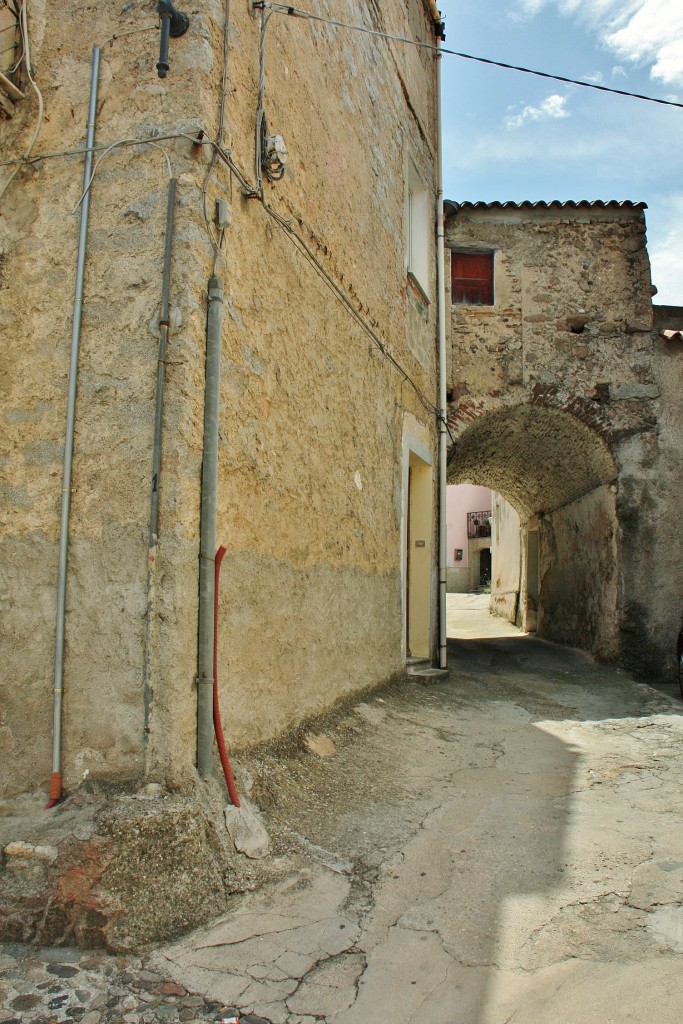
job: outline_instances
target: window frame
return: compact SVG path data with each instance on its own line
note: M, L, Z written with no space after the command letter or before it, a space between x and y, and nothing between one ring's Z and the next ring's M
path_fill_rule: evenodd
M407 165L405 197L406 212L405 251L406 271L409 278L418 288L428 302L430 295L431 273L430 249L431 241L431 212L430 194L412 157L407 156Z
M450 256L451 260L451 306L470 306L480 308L491 308L495 306L495 273L496 255L495 250L477 249L458 249L452 248ZM457 258L465 259L469 257L479 260L487 259L487 272L484 277L481 273L471 277L466 277L461 273L456 277ZM469 285L469 296L460 298L456 297L457 282L465 292ZM477 290L483 298L471 298L472 294L476 296Z

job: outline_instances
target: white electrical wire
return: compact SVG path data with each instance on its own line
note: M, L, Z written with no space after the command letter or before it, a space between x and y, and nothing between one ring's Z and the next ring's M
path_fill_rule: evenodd
M102 161L114 150L125 145L131 144L126 141L121 141L110 144L98 157L93 167L92 172L86 186L74 207L73 212L75 213L88 193L91 187L97 171ZM165 158L166 162L169 181L173 176L171 163L167 152L157 141L147 140L137 142L141 145L151 146L159 150Z
M211 159L204 180L202 191L202 209L207 232L214 250L214 258L213 273L215 277L218 260L224 258L223 246L225 237L225 229L220 231L217 238L208 214L207 197L210 180L218 158L218 150L223 149L224 135L225 108L228 80L229 40L231 11L230 6L230 0L225 0L224 22L223 29L223 64L221 94L219 116L218 140L212 151Z
M138 146L183 138L189 141L194 145L217 145L198 129L198 135L191 135L184 131L171 132L150 137L137 137L118 140L114 143L98 143L91 148L93 153L99 153L114 146ZM25 161L25 157L0 162L0 167L12 166L26 162L30 164L40 162L45 160L71 156L82 157L87 152L86 148L81 147L74 149L69 149L38 154ZM205 136L200 140L199 135Z
M670 100L613 88L582 80L545 72L453 50L418 40L368 28L367 26L343 22L325 17L285 4L264 2L262 6L276 13L304 20L321 22L339 28L350 30L432 51L438 57L450 55L506 70L514 71L598 91L672 107L683 108L683 103L676 100Z
M38 100L38 119L32 136L22 162L28 161L41 129L44 115L44 103L42 94L33 77L31 66L30 41L28 27L28 0L23 0L20 12L20 23L23 42L23 55L29 80ZM1 198L19 171L21 164L19 164L12 172L0 189L0 198Z

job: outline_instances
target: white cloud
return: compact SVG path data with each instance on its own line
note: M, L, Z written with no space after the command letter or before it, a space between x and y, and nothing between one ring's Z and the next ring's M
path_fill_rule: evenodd
M650 76L666 84L683 84L683 3L679 0L517 0L517 11L527 18L536 16L548 3L553 3L563 15L574 18L587 25L596 33L599 42L615 53L621 61L650 65Z
M582 80L587 82L591 84L602 84L604 80L604 77L602 73L598 71L582 76Z
M666 231L660 234L649 228L649 251L652 270L652 279L658 290L654 302L665 305L683 305L683 251L681 245L683 234L683 194L670 196L666 202Z
M651 77L659 79L667 84L683 82L683 4L678 0L644 0L640 8L619 28L606 34L603 39L609 47L615 50L620 57L635 62L646 62L652 64Z
M519 0L517 7L517 13L523 16L532 17L539 13L542 8L546 6L547 0Z
M607 21L613 22L626 20L649 0L553 0L564 14L572 15L577 14L594 24L603 24Z
M504 121L507 128L517 129L530 122L564 118L568 117L569 113L566 109L566 97L554 94L542 100L538 106L528 105L524 107L520 113L508 116Z

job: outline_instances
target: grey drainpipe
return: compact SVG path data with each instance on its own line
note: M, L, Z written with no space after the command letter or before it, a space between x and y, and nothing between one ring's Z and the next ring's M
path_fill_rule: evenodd
M436 206L437 240L438 342L439 443L438 497L439 579L438 605L439 613L439 667L445 670L448 666L447 641L447 486L447 442L446 333L445 270L442 137L441 118L441 55L437 52L437 200ZM437 39L437 48L440 48L440 39Z
M197 767L201 779L208 779L212 773L213 725L213 668L215 564L216 540L216 494L217 490L221 349L221 339L223 312L223 282L211 276L208 287L208 300L204 440L202 471L199 589L197 743Z
M53 702L53 754L48 807L54 806L62 797L61 747L62 731L62 711L67 561L77 381L83 298L87 234L91 191L88 187L90 182L95 136L100 55L100 49L96 46L93 50L84 171L84 197L82 202L77 262L68 392L58 564L57 599Z
M166 352L170 329L169 302L176 185L176 180L171 177L168 187L168 193L159 332L160 332L158 353L156 399L153 451L151 499L148 547L147 603L147 627L144 688L144 727L146 745L150 730L150 719L153 696L152 675L152 661L156 568L158 537L159 481L160 475Z

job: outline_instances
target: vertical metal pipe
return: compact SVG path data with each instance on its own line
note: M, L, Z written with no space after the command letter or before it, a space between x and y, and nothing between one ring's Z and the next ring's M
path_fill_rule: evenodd
M223 310L223 282L212 276L208 286L208 299L204 439L202 470L199 586L197 742L197 766L200 777L205 780L211 776L212 768L213 721L213 661L216 533L216 498L218 474L218 449L220 385L221 341Z
M447 619L446 615L447 593L447 541L446 532L447 524L446 501L447 472L446 381L446 327L444 223L441 112L441 53L437 52L436 114L437 120L437 201L436 206L437 240L438 343L439 377L439 584L438 604L439 608L439 668L448 668L447 651ZM437 38L437 47L440 52L440 40Z
M161 460L166 350L170 331L169 308L170 285L176 187L176 180L171 177L168 188L167 211L162 278L162 288L159 329L160 333L158 353L155 416L153 446L150 514L148 550L147 601L147 624L144 689L144 718L145 738L149 735L151 706L153 697L152 676L152 660L156 563L158 540L159 487Z
M158 519L159 477L161 462L161 444L166 348L170 329L169 308L170 282L176 188L176 180L172 177L169 182L162 282L162 291L160 315L160 338L158 354L156 400L152 471L152 491L149 536L149 547L156 546L158 535Z
M81 329L87 234L91 191L88 187L91 175L95 136L100 55L100 49L96 46L93 50L83 182L85 194L82 202L76 275L67 408L58 564L57 601L53 701L53 751L49 806L54 806L62 797L61 760L63 675L68 542L78 364Z

